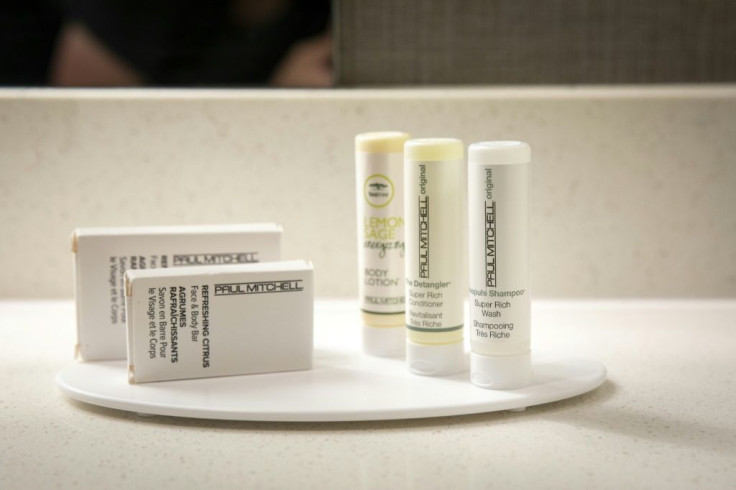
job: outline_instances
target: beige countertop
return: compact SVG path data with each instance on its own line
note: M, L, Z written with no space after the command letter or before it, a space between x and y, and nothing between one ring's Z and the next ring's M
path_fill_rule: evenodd
M663 301L546 301L533 304L534 348L601 360L608 367L608 380L597 391L569 400L530 408L521 413L503 412L445 418L353 423L261 423L149 417L91 406L65 398L54 385L54 374L70 363L74 336L74 309L71 301L0 301L0 376L4 389L0 397L0 426L4 443L0 451L0 488L282 488L711 488L733 488L736 484L736 391L732 377L736 367L736 301ZM317 301L316 329L328 306L332 301Z

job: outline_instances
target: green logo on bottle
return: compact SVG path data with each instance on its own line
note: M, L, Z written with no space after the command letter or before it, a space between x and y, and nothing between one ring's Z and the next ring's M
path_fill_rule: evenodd
M393 183L389 178L381 174L375 174L370 176L365 180L364 187L364 196L367 203L373 207L380 208L384 207L392 201L395 192Z

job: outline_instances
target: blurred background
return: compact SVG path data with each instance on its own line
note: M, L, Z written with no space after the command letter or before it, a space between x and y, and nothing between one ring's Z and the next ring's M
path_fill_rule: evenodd
M328 0L5 0L0 19L2 83L9 85L102 86L328 86L332 84L330 21L331 7Z
M0 18L0 84L14 86L318 87L341 86L453 84L601 84L726 82L736 80L736 2L725 0L620 0L608 3L597 0L565 0L549 2L506 0L214 0L4 0Z

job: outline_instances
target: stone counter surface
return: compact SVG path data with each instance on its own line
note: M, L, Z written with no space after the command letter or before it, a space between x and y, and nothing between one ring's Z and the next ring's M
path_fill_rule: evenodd
M521 413L504 412L444 418L354 423L262 423L150 417L91 406L65 398L54 385L54 375L71 361L74 338L74 309L71 301L4 301L0 301L0 424L0 489L56 488L297 488L301 489L472 488L733 488L736 483L736 392L733 374L736 370L736 301L537 301L533 307L533 347L571 356L598 359L608 367L608 380L597 391L569 400L530 408ZM317 301L315 328L329 324L331 307L358 307L352 301Z

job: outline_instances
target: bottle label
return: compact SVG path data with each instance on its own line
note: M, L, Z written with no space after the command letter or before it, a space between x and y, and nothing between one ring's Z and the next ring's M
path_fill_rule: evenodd
M464 209L462 161L450 162L407 162L405 178L411 194L406 197L407 237L413 237L407 250L407 272L406 283L407 305L406 323L409 330L430 332L458 330L463 328L464 278L463 270L464 258Z
M377 314L399 314L404 312L404 258L405 254L403 204L403 154L399 153L380 154L356 152L356 185L358 225L359 296L361 309L366 312Z
M530 297L528 289L528 163L505 165L469 165L469 212L469 294L470 307L469 328L471 341L489 344L502 343L513 343L526 344L519 350L528 350L530 331ZM508 352L508 345L503 351Z

